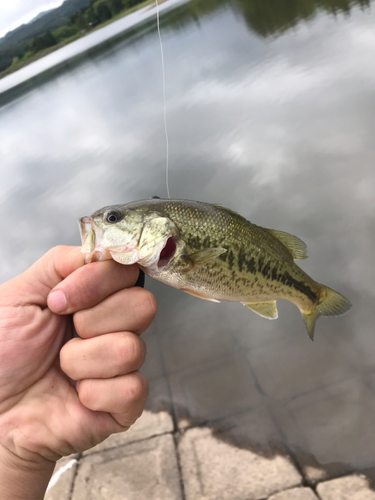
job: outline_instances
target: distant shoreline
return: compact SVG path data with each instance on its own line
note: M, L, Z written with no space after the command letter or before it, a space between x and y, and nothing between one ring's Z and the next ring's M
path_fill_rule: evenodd
M117 18L114 22L104 24L76 39L34 61L0 79L0 108L8 104L41 83L46 81L62 72L79 64L89 56L95 53L107 44L123 38L135 33L145 24L156 27L155 9L151 6L156 4L154 0L149 0L142 5L144 6ZM188 0L159 0L161 16L188 2ZM92 36L83 36L87 34Z
M35 54L36 55L24 61L18 62L13 64L0 73L0 80L12 74L34 62L66 46L75 41L87 36L104 27L136 11L144 8L152 4L156 5L156 0L145 0L145 1L129 9L122 11L108 20L97 25L88 31L79 33L72 36L51 47L45 49ZM158 0L159 6L169 0Z

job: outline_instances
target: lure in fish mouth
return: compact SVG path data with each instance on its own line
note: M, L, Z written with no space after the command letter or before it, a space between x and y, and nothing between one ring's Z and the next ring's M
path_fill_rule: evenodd
M282 231L260 227L248 221L238 214L222 206L187 200L149 199L126 204L104 207L88 217L83 217L79 220L82 242L82 249L87 263L111 258L124 265L138 264L147 275L173 287L203 299L217 302L221 300L240 302L262 317L275 320L278 316L276 300L283 299L290 301L299 308L311 340L313 338L316 319L322 315L341 315L349 309L351 304L343 295L311 279L294 261L307 258L306 245L298 238Z

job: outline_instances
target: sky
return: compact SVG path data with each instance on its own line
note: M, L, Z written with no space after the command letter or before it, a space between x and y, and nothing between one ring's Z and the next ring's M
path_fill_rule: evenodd
M41 12L53 8L60 6L63 2L63 0L32 0L32 2L29 0L0 0L0 37L3 37L9 31L14 29L22 24L26 24Z

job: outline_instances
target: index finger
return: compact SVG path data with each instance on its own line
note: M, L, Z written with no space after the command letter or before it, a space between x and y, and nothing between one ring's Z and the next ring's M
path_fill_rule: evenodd
M8 291L2 298L3 305L21 305L35 304L41 307L46 307L47 297L50 291L70 274L84 265L84 258L80 247L66 246L58 246L51 249L23 273L17 276L5 284Z
M78 269L68 276L52 290L47 299L47 304L50 310L56 313L63 314L68 314L95 306L111 295L122 289L132 287L138 278L139 270L136 265L126 266L118 263L112 260L105 260L107 261L95 262L86 265Z

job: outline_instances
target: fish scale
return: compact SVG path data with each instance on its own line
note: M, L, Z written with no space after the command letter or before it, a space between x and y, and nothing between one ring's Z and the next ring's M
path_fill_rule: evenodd
M349 309L351 303L339 293L312 280L293 260L307 258L305 244L296 237L284 232L257 226L235 212L219 205L187 200L172 200L152 199L105 207L97 211L90 217L83 217L80 222L83 248L87 261L111 258L125 265L137 263L147 275L173 287L207 300L219 301L224 300L240 302L258 314L269 319L277 319L276 299L285 299L296 305L300 310L310 337L313 338L315 322L320 315L341 315Z

